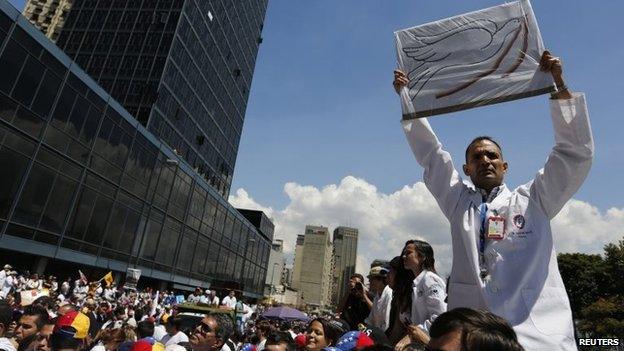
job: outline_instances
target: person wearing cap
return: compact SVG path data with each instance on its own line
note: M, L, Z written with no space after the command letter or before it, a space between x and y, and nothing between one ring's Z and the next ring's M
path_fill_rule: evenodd
M90 325L89 318L82 313L74 310L72 310L63 315L58 318L52 334L50 338L50 342L52 351L77 351L83 348L86 344L86 338L87 338Z
M370 289L374 294L374 298L370 305L370 314L365 320L365 324L376 327L384 331L388 328L389 324L392 298L392 290L387 283L388 268L380 266L376 266L371 268L368 276ZM367 303L371 301L368 298Z
M198 302L205 304L209 304L210 302L210 291L211 290L207 289L204 292L204 294L200 296L200 301Z
M210 304L216 306L218 306L220 302L220 300L218 296L217 295L215 290L211 290L210 295Z

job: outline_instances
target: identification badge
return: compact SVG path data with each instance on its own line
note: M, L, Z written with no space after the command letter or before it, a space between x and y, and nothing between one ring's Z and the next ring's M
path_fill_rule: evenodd
M491 216L488 220L488 232L487 236L489 239L500 240L504 238L504 230L505 218L500 216Z

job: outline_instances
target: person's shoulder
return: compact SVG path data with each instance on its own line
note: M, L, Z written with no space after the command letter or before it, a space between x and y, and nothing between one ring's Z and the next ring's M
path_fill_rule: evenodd
M425 271L425 274L421 282L424 286L429 287L439 285L445 286L445 283L443 279L437 274L433 272L429 271Z

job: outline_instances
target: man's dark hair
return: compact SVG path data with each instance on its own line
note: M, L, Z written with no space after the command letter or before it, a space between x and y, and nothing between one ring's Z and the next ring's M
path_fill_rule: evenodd
M432 324L430 330L430 335L432 339L441 337L449 333L456 331L461 331L461 349L466 351L481 350L522 351L524 350L517 340L517 336L513 329L504 319L489 312L480 310L475 310L467 308L456 308L440 315Z
M49 316L47 310L43 307L39 305L33 305L31 304L25 308L23 313L22 316L37 316L36 325L38 330L40 330L47 322L49 318Z
M154 323L149 321L142 321L137 324L137 334L138 338L141 338L152 337L154 333Z
M53 333L50 338L50 343L52 351L64 349L68 349L79 350L81 346L82 342L80 339L76 339L72 337L66 335L62 333Z
M291 336L288 332L276 331L269 334L266 341L265 345L278 345L282 343L286 343L286 351L295 351L296 347L295 343Z
M215 332L216 336L225 343L229 338L234 331L234 324L230 316L222 313L210 313L206 316L214 319L217 325L217 329Z
M4 300L0 300L0 324L2 324L4 329L4 332L6 332L12 320L13 311L12 310L9 304ZM5 335L0 335L0 337L4 336Z
M256 323L256 329L262 333L262 335L266 337L269 333L270 334L273 329L272 325L266 320L261 320Z
M182 318L176 316L174 317L172 316L167 319L167 325L174 327L179 332L182 326Z
M473 139L466 148L465 155L466 162L468 162L468 154L471 148L478 142L486 140L491 142L496 145L500 152L502 157L502 149L497 141L491 137L486 135L482 136L479 136Z

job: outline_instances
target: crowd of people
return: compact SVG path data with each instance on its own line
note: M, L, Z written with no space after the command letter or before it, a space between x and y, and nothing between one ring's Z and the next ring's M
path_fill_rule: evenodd
M549 222L581 184L591 164L593 145L584 97L569 92L563 81L560 61L545 51L539 67L553 75L557 90L552 96L551 109L557 143L545 167L534 180L512 191L506 188L503 179L508 167L498 143L489 137L477 137L468 145L463 170L471 182L462 181L427 121L404 116L403 127L416 159L425 169L425 183L450 221L453 241L453 268L448 283L436 273L433 248L423 240L408 240L397 257L371 265L368 289L363 276L356 274L350 277L347 291L334 315L314 316L307 323L261 319L261 306L246 304L233 290L221 299L215 291L197 289L185 299L190 302L219 308L195 319L188 319L176 309L179 298L173 292L117 288L106 278L90 283L82 273L77 279L68 278L59 284L55 276L44 277L26 272L19 274L8 263L0 273L0 351L263 351L430 350L576 350L569 304L555 258ZM394 87L401 94L409 82L404 72L395 71ZM45 295L25 304L23 292L36 296L45 289Z

